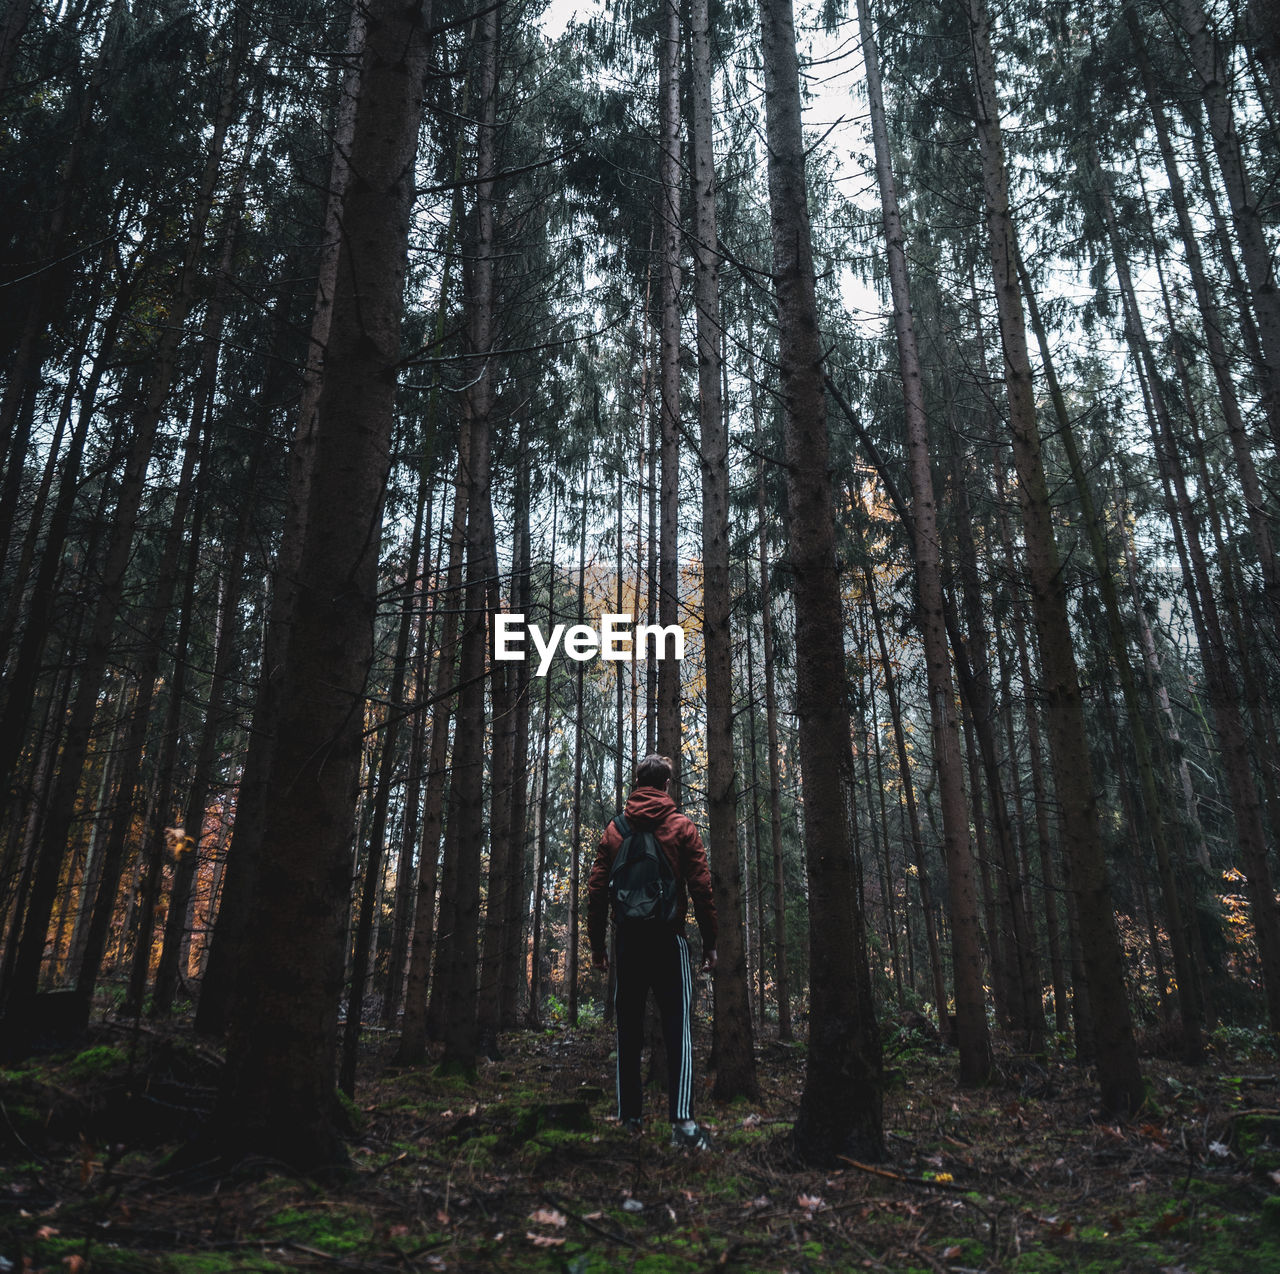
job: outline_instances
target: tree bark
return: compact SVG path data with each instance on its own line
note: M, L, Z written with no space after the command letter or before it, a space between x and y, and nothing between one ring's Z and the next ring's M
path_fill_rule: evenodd
M447 928L445 917L447 895L442 893L440 923L436 923L437 876L441 874L441 840L451 717L448 694L456 673L459 614L461 609L470 463L470 425L464 411L459 442L448 563L438 605L443 612L441 639L436 659L426 793L423 806L419 872L401 1038L396 1057L397 1064L417 1064L424 1060L431 1019L428 990L436 1000L440 983L431 979L432 958L441 932ZM446 857L440 884L451 884L452 864Z
M851 744L844 659L842 602L835 556L834 520L822 359L809 220L794 22L790 0L762 0L761 13L774 282L778 301L780 374L789 502L796 623L796 694L810 902L810 1039L805 1082L793 1136L798 1153L809 1162L833 1165L840 1154L871 1160L884 1154L882 1103L882 1052L874 1008L850 821Z
M1014 263L1016 251L996 90L996 79L985 0L967 0L975 79L976 122L981 155L986 221L1004 360L1014 458L1018 476L1030 590L1043 670L1046 711L1057 792L1061 807L1064 850L1076 903L1089 984L1103 1104L1108 1112L1127 1117L1142 1105L1145 1095L1134 1037L1107 867L1101 844L1092 771L1062 575L1040 447L1023 312Z
M962 1083L979 1084L990 1079L993 1063L986 1019L980 934L962 767L959 723L956 711L944 607L937 511L931 469L921 370L911 306L904 237L891 163L876 47L866 0L859 0L859 17L871 112L883 225L886 238L907 428L908 459L913 500L914 548L921 634L924 642L935 769L938 775L943 828L943 850L948 872L957 1035ZM945 1019L946 1001L939 993L938 1011L940 1023ZM922 873L921 886L924 891L927 879Z
M765 688L767 760L768 760L775 994L778 1018L778 1037L783 1043L793 1040L788 964L782 835L780 742L778 724L766 498L766 469L762 456L757 463L756 477L759 584L762 622L762 657ZM753 429L757 450L761 450L763 435L758 382L755 369L753 331L748 307L747 368Z
M458 867L452 899L450 932L438 935L437 976L441 982L443 1068L466 1076L475 1072L479 1043L477 1012L481 868L484 821L485 664L489 623L486 580L492 569L488 520L491 509L490 420L493 398L493 352L495 325L495 242L494 181L496 170L496 106L500 35L499 10L496 6L481 14L478 33L479 82L474 253L468 299L468 345L481 365L467 392L470 415L470 436L465 603L460 649L460 684L450 794L451 821L457 837Z
M567 1004L570 1025L577 1027L579 1010L578 997L580 927L580 871L582 823L584 711L584 663L577 661L574 668L574 768L569 873L569 932L566 959ZM583 462L582 504L580 509L579 558L576 623L581 626L585 619L585 569L590 455Z
M368 32L350 162L362 178L346 191L337 286L318 411L294 621L286 646L271 802L242 950L242 969L228 1034L227 1063L213 1126L216 1145L227 1155L261 1152L312 1173L347 1161L338 1132L335 1055L365 690L371 660L383 494L388 473L415 158L426 64L427 7L376 0L368 8Z
M1236 692L1229 682L1231 662L1216 595L1203 551L1200 517L1192 503L1178 459L1180 450L1157 366L1144 329L1106 178L1095 164L1098 197L1107 228L1122 301L1126 337L1143 389L1153 441L1165 489L1166 507L1175 529L1187 594L1200 647L1207 686L1227 774L1227 781L1262 966L1264 992L1272 1031L1280 1031L1280 911L1276 905L1260 802Z
M516 664L514 692L514 746L510 824L511 860L511 886L508 891L501 950L499 1017L501 1029L514 1029L518 1024L519 1001L523 979L523 933L528 911L526 848L529 798L528 775L531 672L528 660ZM526 424L519 433L515 511L518 542L514 553L516 612L529 615L532 608L530 459Z
M661 513L658 581L659 623L663 628L680 623L678 535L679 531L680 339L679 295L681 284L680 9L679 0L659 0L659 104L660 124L659 187L661 240L660 295L660 373ZM680 662L666 658L657 663L656 748L670 758L673 767L669 790L678 808L682 801L682 763Z
M716 1073L713 1095L721 1101L758 1097L751 1019L751 1001L744 940L737 828L737 798L733 743L732 600L730 576L728 438L721 387L722 371L713 120L712 83L708 0L695 0L691 10L692 113L695 291L701 453L703 641L705 663L708 850L719 922L718 961L715 972L714 1053Z

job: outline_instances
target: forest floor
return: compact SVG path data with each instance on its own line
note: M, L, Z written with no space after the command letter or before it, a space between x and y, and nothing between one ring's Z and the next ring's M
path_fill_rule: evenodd
M696 1101L715 1148L699 1154L671 1149L663 1095L648 1099L658 1117L636 1138L613 1119L611 1035L601 1024L503 1036L503 1059L485 1065L474 1084L389 1064L393 1036L369 1040L357 1095L361 1131L352 1139L353 1176L339 1187L325 1188L265 1165L195 1188L155 1175L158 1163L212 1098L218 1058L178 1034L134 1033L122 1024L100 1028L89 1047L0 1074L0 1270L82 1274L222 1274L233 1271L529 1271L564 1274L857 1270L1056 1273L1057 1271L1280 1272L1280 1067L1275 1056L1218 1046L1212 1064L1192 1071L1174 1062L1147 1057L1151 1102L1127 1127L1099 1119L1090 1075L1064 1059L1001 1056L1001 1082L979 1091L958 1088L954 1055L938 1051L912 1031L890 1032L886 1045L888 1162L821 1172L795 1165L787 1147L804 1073L804 1046L766 1041L759 1046L760 1100L716 1107L704 1091Z

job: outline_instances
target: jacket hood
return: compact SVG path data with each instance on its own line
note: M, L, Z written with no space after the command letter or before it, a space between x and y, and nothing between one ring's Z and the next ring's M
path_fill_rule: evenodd
M633 826L643 828L653 828L662 823L675 809L675 804L670 794L659 788L644 786L635 789L628 798L624 811L627 820Z

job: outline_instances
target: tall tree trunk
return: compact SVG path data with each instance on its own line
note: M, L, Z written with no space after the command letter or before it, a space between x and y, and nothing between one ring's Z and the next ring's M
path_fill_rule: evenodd
M450 726L449 695L456 673L459 614L461 608L470 465L470 424L464 409L459 440L447 568L437 607L443 611L441 640L436 659L426 793L423 806L419 874L401 1038L396 1057L397 1064L416 1064L424 1060L431 1019L428 989L433 1000L438 999L440 983L431 979L432 956L443 932L451 926L446 920L447 892L441 891L439 925L435 920L438 873L442 885L450 889L456 867L451 855L456 839L447 845L443 871L440 866L441 844Z
M570 1025L576 1027L578 1023L578 986L580 930L580 869L582 824L584 712L584 667L580 660L575 665L574 768L569 873L569 932L566 959L567 1004ZM585 569L590 456L584 457L579 553L576 623L581 627L585 619Z
M431 533L425 522L428 505L429 481L426 474L432 446L429 441L420 467L415 512L406 563L404 586L391 674L369 833L364 885L356 925L353 958L339 1072L339 1087L350 1097L354 1092L366 981L369 975L374 915L382 897L382 879L391 791L394 784L409 658L409 650L419 562L423 542Z
M386 990L383 999L381 1022L384 1027L393 1027L401 1010L419 873L415 859L417 852L427 724L427 654L434 636L436 614L434 609L429 623L425 611L430 577L429 550L425 548L421 566L417 568L417 585L408 605L416 614L412 673L413 703L403 816L399 831L394 908Z
M778 723L766 499L766 470L762 455L757 464L756 478L759 587L762 622L762 656L765 691L767 757L769 780L770 841L771 847L774 969L779 1041L786 1042L793 1040L788 967L782 834L780 741ZM747 368L754 439L758 451L762 449L763 435L759 387L755 369L751 311L748 307Z
M762 0L761 9L774 282L778 300L780 377L787 467L796 625L796 695L810 899L810 1037L805 1083L793 1135L797 1151L810 1162L833 1165L841 1153L864 1159L883 1155L881 1043L874 1010L850 819L851 745L844 657L842 604L837 570L823 370L808 211L795 34L791 0Z
M665 628L680 623L678 538L679 532L680 330L679 297L681 282L680 12L679 0L659 0L659 108L660 124L659 187L661 240L660 293L660 377L661 513L658 584L660 625ZM666 658L657 664L656 748L670 758L673 767L669 790L678 807L682 800L682 759L680 663Z
M515 712L514 697L515 670L506 663L492 658L490 668L490 696L492 707L490 782L491 802L489 863L478 1003L479 1047L486 1057L497 1061L501 1010L502 954L508 942L507 934L516 850L512 834L512 811L514 799ZM495 614L502 608L492 507L487 514L492 564L489 586L491 612Z
M1126 338L1143 387L1153 441L1165 490L1167 510L1175 529L1188 599L1201 650L1203 666L1217 733L1222 749L1243 869L1249 885L1251 908L1262 966L1264 992L1272 1031L1280 1031L1280 912L1276 905L1260 802L1235 688L1230 683L1231 657L1223 629L1216 593L1203 552L1200 517L1192 503L1178 459L1180 449L1163 391L1161 376L1146 336L1106 177L1096 165L1097 192L1107 229L1122 300Z
M1187 832L1190 839L1190 855L1205 873L1209 872L1210 862L1208 848L1199 813L1199 803L1169 691L1162 672L1154 635L1143 606L1139 583L1136 555L1130 530L1130 518L1121 499L1117 496L1116 502L1121 512L1120 532L1128 582L1148 686L1158 705L1168 743L1167 754L1177 758L1177 770Z
M1194 1065L1203 1057L1202 1027L1203 1016L1201 992L1190 956L1163 804L1157 789L1151 745L1128 654L1127 639L1119 608L1111 562L1091 487L1074 435L1074 428L1056 372L1034 290L1020 257L1016 261L1058 426L1057 435L1068 460L1104 606L1110 652L1125 704L1128 730L1134 746L1141 787L1145 818L1143 826L1149 831L1157 860L1179 992L1185 1060Z
M314 454L317 410L339 279L344 203L348 189L365 46L367 8L362 0L354 0L349 21L346 61L333 126L332 158L306 359L287 464L284 525L272 573L267 626L260 663L250 742L238 793L235 825L224 871L222 893L194 1025L201 1035L220 1036L226 1028L236 975L244 960L241 945L261 858L268 811L273 799L271 764L277 733L285 648L293 622Z
M913 544L930 707L934 761L938 776L943 826L943 849L948 871L957 1034L962 1082L980 1084L990 1077L993 1063L986 1021L981 948L971 846L962 771L959 722L956 711L944 607L937 510L929 459L929 440L919 357L911 308L904 236L892 170L876 48L867 3L859 0L859 18L868 83L882 215L888 249L895 324L906 412L908 457L913 500ZM939 995L938 1011L940 1022L945 1019L946 1000Z
M221 731L225 726L225 698L232 654L238 649L238 615L242 576L242 560L249 532L266 436L258 442L251 464L247 495L241 508L235 542L229 556L231 567L215 643L214 668L182 825L191 839L191 852L180 854L175 865L161 955L150 1012L158 1017L168 1013L185 967L179 968L180 953L186 945L188 911L199 858L206 801ZM257 148L258 123L255 115L230 203L217 270L216 292L203 320L201 368L193 401L193 430L202 428L207 435L216 386L227 304L231 289L235 247L240 224L250 156ZM200 562L193 552L187 598L194 604L194 577ZM177 659L187 659L185 644L177 648ZM193 542L198 538L200 518L194 518ZM189 497L180 488L178 504L182 506Z
M1069 1031L1071 1006L1059 918L1059 901L1062 891L1055 863L1049 816L1049 794L1045 776L1042 740L1034 688L1039 682L1033 677L1027 630L1021 605L1012 608L1012 623L1024 696L1023 709L1035 819L1037 850L1044 901L1045 928L1050 954L1051 976L1054 988L1056 1029L1061 1033ZM1003 466L996 466L995 477L1000 532L1005 568L1011 578L1018 578L1020 571L1017 565L1013 534L1008 513L1010 505L1005 486Z
M714 1018L715 1096L719 1101L758 1096L752 1034L750 990L745 953L737 828L737 803L733 740L733 694L728 487L728 436L721 387L722 374L712 90L708 0L695 0L691 12L693 194L695 227L695 277L702 499L703 639L705 665L708 847L719 926Z
M294 621L286 646L278 733L272 770L275 784L242 949L243 967L228 1033L227 1064L213 1126L215 1142L226 1153L262 1152L315 1172L347 1159L338 1134L335 1055L365 690L372 654L382 502L389 464L414 168L427 50L427 7L372 0L350 162L363 179L346 190L337 287L318 411Z
M451 825L457 836L458 870L452 900L450 932L440 934L436 973L442 984L444 1068L462 1074L474 1073L479 1045L477 1013L481 868L484 816L485 669L488 627L486 578L491 570L488 518L491 509L490 422L494 386L493 351L495 323L495 239L496 107L500 33L499 10L496 6L481 14L477 39L480 110L477 131L475 230L468 319L469 348L482 364L467 393L471 419L468 496L465 609L460 648L460 686L450 794Z
M865 671L867 683L867 714L865 719L870 728L870 748L864 743L861 748L864 782L869 798L878 797L879 820L873 809L868 820L872 836L873 855L879 868L881 882L881 900L885 937L890 953L891 967L899 1010L904 1007L904 992L894 904L893 876L885 792L886 785L880 734L880 724L875 683L875 664L866 612L870 604L867 583L871 571L863 566L863 600L859 608L859 665ZM875 777L873 782L871 764L874 753Z
M1022 1035L1027 1052L1040 1052L1045 1044L1039 970L1025 904L1025 896L1003 782L1002 768L996 749L996 712L990 672L990 642L980 590L970 491L965 460L956 451L954 455L957 560L968 638L968 653L971 676L968 683L971 717L987 793L994 841L997 890L995 913L991 919L999 927L989 933L993 954L998 946L1004 967L1010 1024Z
M1076 903L1089 984L1103 1104L1108 1112L1128 1116L1146 1100L1134 1037L1107 867L1101 844L1092 771L1062 575L1040 447L1023 312L1014 263L1016 252L987 12L984 0L968 0L976 96L976 122L982 160L985 212L1003 352L1014 458L1018 474L1030 590L1044 676L1044 692L1057 794L1061 806L1064 850Z
M934 916L935 911L909 757L899 694L888 649L881 610L877 603L873 572L867 572L870 605L889 707L900 779L902 785L926 935L935 1008L940 1032L945 1034L948 1004L944 972ZM910 909L908 904L904 910L909 921ZM912 948L908 937L908 952Z
M541 787L538 803L534 894L530 944L530 996L526 1020L530 1028L535 1029L540 1025L542 982L541 972L542 952L542 935L547 847L547 832L546 817L549 792L551 709L551 679L549 675L543 679L543 713L539 770ZM548 628L554 628L555 606L555 562L558 522L557 492L553 486L552 530L548 566Z
M436 891L450 715L447 699L454 674L467 504L465 484L469 463L469 430L465 422L460 430L445 590L433 607L430 630L433 637L438 617L443 613L442 637L433 682L430 743L427 752L426 797L420 808L422 749L426 747L425 702L419 702L411 748L409 790L401 853L402 873L412 879L412 866L404 862L418 839L419 815L422 831L416 886L398 890L396 931L393 935L390 984L383 1019L389 1026L398 1008L404 980L404 1017L397 1061L406 1065L423 1060L427 1036L427 998L434 938ZM455 150L454 169L455 190L442 248L443 265L435 327L436 344L444 341L452 279L453 247L462 215L464 149L461 135ZM432 364L422 472L428 471L427 454L434 455L441 393L439 364ZM428 701L426 650L434 648L425 625L420 628L417 668L419 701ZM468 92L464 82L460 109L465 114ZM443 542L438 552L437 569L444 556Z
M179 604L174 667L166 688L168 697L149 804L156 822L144 821L143 842L138 855L143 868L135 945L123 1012L141 1014L153 951L153 928L162 888L166 860L171 862L176 875L192 844L184 829L173 825L175 781L178 765L186 687L190 671L187 655L194 620L196 576L203 530L204 483L198 482L192 509L188 567ZM111 889L98 900L109 916L115 892L113 879ZM195 411L187 447L193 451L199 446ZM181 525L175 521L170 528L175 563ZM121 810L122 834L132 820L132 810ZM166 582L162 576L159 587L166 599L172 588L172 577ZM185 513L184 498L176 501L175 512ZM85 985L83 1010L87 1015L89 994ZM155 665L149 670L154 678Z
M513 786L510 817L511 885L508 891L501 952L499 1018L502 1029L514 1029L518 1024L519 1001L523 979L523 933L528 911L527 831L529 796L528 776L531 673L528 660L519 662L515 669L512 778ZM531 556L531 502L528 424L521 427L518 448L515 511L517 544L514 552L516 611L529 616L532 606Z
M749 624L745 635L746 657L746 674L745 683L748 723L747 754L749 758L751 817L749 823L755 878L756 965L759 1026L764 1029L767 1008L766 931L765 909L766 879L763 857L763 832L760 809L760 780L758 756L756 698L757 690L753 636ZM744 571L750 591L750 568Z

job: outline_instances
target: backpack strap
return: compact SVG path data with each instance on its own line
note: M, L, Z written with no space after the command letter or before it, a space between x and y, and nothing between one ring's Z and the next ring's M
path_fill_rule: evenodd
M618 830L621 840L610 870L610 878L611 882L614 873L626 860L625 852L628 841L633 836L633 830L624 816L621 812L612 820L613 826Z

